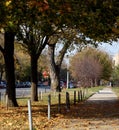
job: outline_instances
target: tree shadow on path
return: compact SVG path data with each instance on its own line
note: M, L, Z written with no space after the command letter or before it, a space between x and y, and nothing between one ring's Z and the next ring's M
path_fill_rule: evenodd
M74 106L72 106L69 112L65 113L64 114L66 118L79 118L77 117L84 118L119 118L119 100L98 100L94 101L90 100L92 101L86 101L82 103L80 103Z

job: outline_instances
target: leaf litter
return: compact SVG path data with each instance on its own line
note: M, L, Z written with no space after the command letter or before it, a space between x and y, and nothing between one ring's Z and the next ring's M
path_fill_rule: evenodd
M65 106L62 106L61 111L61 113L58 113L57 106L58 105L53 106L53 111L51 105L51 118L52 119L48 120L47 113L47 107L42 105L41 107L38 102L37 105L33 106L32 107L32 114L33 124L34 130L119 130L119 101L113 102L104 102L96 101L98 102L93 102L89 101L91 102L84 102L78 103L75 105L72 104L70 109L71 110L67 111ZM9 108L7 111L6 108L4 106L0 106L0 130L29 130L28 113L27 106L23 106L16 108Z

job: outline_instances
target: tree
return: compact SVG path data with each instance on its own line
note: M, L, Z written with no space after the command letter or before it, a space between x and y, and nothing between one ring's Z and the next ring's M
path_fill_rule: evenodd
M0 82L3 78L3 76L5 69L5 64L4 63L3 56L0 52Z
M16 99L15 82L14 64L14 40L17 28L18 23L17 23L18 21L15 16L13 12L15 12L12 10L16 9L12 6L12 1L2 1L4 0L0 1L1 9L0 7L0 12L3 12L1 13L0 14L0 18L1 16L2 20L0 20L0 29L4 30L3 34L4 40L4 47L0 46L0 49L4 57L5 64L5 68L7 84L8 103L8 106L18 106Z
M49 44L49 50L48 48L49 53L48 51L49 57L49 66L51 81L51 87L53 91L59 91L60 92L61 91L60 86L60 73L61 65L64 55L65 54L67 49L69 46L68 44L65 44L65 46L62 50L62 51L57 58L56 60L54 55L55 53L55 44Z
M14 49L15 53L14 55L15 63L15 70L16 80L26 81L30 81L30 58L26 51L25 50L20 44L16 43L15 44L15 51Z
M38 72L38 64L37 64L39 56L41 55L42 51L45 47L47 43L48 39L48 37L46 33L44 36L43 32L44 32L43 28L44 29L45 19L43 19L44 15L43 17L44 11L48 8L44 8L47 6L47 3L40 2L34 1L30 2L26 1L25 3L21 3L25 6L22 9L24 13L22 14L26 16L27 17L24 17L23 21L20 25L19 27L19 31L17 36L17 40L23 41L21 42L20 42L24 47L30 56L31 72L31 83L32 81L31 88L31 100L34 101L38 101L38 95L37 88L38 76L37 78ZM31 16L32 14L32 18Z
M83 56L82 58L80 57L75 57L75 58L72 62L71 66L72 70L71 68L72 76L78 81L80 81L80 85L84 87L95 86L97 85L97 81L99 80L101 76L102 68L99 62L94 59L93 57L87 56Z
M48 8L47 9L42 11L36 10L38 9L42 6L38 4L36 1L35 5L38 7L34 8L34 3L31 3L31 5L26 3L25 10L27 9L25 16L26 15L30 20L31 18L30 22L25 19L23 23L23 24L20 25L20 31L18 35L18 38L23 41L24 44L22 45L27 48L29 55L30 53L31 61L31 79L33 83L32 86L33 86L32 93L33 100L37 100L37 87L36 89L37 81L37 61L39 57L47 42L50 44L53 42L49 42L47 41L53 39L51 38L57 31L59 27L57 26L55 26L56 21L59 20L61 21L58 24L60 24L64 21L62 20L64 19L60 20L59 17L53 17L57 13L58 9L56 8ZM57 3L48 2L50 3L45 3L44 6L48 5L47 6L47 7L50 5L51 7L56 4L59 9L58 4L60 5L61 4L61 8L60 6L61 9L63 5L61 3ZM34 22L29 14L30 11L32 11L32 14L34 17L35 22ZM52 14L52 18L51 15L51 13ZM63 53L62 53L63 55L65 54ZM59 82L58 79L57 81ZM55 14L54 13L55 10ZM50 15L49 13L50 11ZM40 16L39 14L40 12ZM53 45L49 45L51 46Z
M118 21L119 7L118 9L119 2L117 1L112 1L110 2L109 0L105 1L101 0L92 1L88 0L89 1L85 0L83 1L79 1L81 2L76 1L75 8L74 10L76 10L78 9L78 13L77 11L75 11L77 19L79 20L80 19L82 21L78 21L79 25L78 24L78 28L80 28L80 32L84 33L84 35L98 42L104 41L105 42L115 40L119 37L118 36L113 30L118 30ZM79 10L78 8L80 6Z
M70 28L76 29L78 30L78 34L79 39L83 39L83 42L87 44L89 44L89 42L91 40L93 42L90 44L95 43L96 47L99 43L100 42L110 42L117 39L118 37L119 36L115 34L113 30L113 28L117 29L119 27L114 25L118 23L117 19L119 10L117 6L119 4L118 1L113 2L107 1L106 2L102 1L72 1L68 2L62 2L64 3L59 6L65 8L61 8L58 12L58 17L59 15L61 19L60 18L58 22L56 19L57 25L54 21L54 25L55 27L64 31L63 29ZM52 71L50 75L52 77L51 82L51 86L54 86L53 88L60 88L55 86L57 86L58 86L59 82L58 74L60 71L61 60L58 61L57 59L57 62L55 57L53 60L54 54L54 49L56 45L53 44L55 44L53 40L53 43L50 43L49 48L49 53L51 57L50 60L50 65L52 65L50 69ZM54 39L56 38L56 34L58 33L55 33ZM57 5L57 3L55 3L54 6ZM69 39L69 43L73 43L70 41ZM70 31L68 33L70 36ZM90 39L89 41L87 41L87 39ZM65 55L61 53L59 53L62 55ZM65 52L66 54L66 50L67 50L66 48ZM103 13L104 11L105 13L105 14ZM63 19L64 17L64 20L62 20ZM116 10L116 14L115 12ZM58 63L59 61L59 65ZM53 72L54 70L54 74Z
M4 56L5 64L5 68L7 83L7 87L8 101L8 105L11 106L18 106L16 99L15 85L15 81L14 66L14 41L15 33L10 29L9 29L5 31L4 37L5 41L4 46L4 51L2 48L2 52Z
M87 48L86 53L85 51L83 52L87 54L85 55L91 55L92 56L99 61L99 62L102 66L103 67L102 70L103 68L101 78L105 80L109 80L110 77L112 72L112 59L111 58L107 53L100 50L96 50L92 48ZM95 54L97 55L94 55Z
M0 51L0 82L2 80L4 72L5 72L5 65L2 53ZM3 34L0 34L0 44L2 47L4 43Z
M89 49L86 49L79 53L73 56L71 62L71 69L72 75L76 80L82 82L80 83L84 85L82 86L87 86L85 85L91 86L95 86L101 79L108 80L109 80L111 75L112 69L112 62L110 58L106 53L92 48L87 48Z
M16 0L6 1L2 0L0 3L2 5L0 9L0 18L2 18L1 23L2 27L4 28L6 33L11 33L10 35L16 34L18 24L19 25L24 25L21 27L26 27L24 23L29 22L28 28L27 32L31 26L31 31L34 24L37 28L37 24L36 23L40 24L40 28L42 33L42 38L48 36L52 36L50 35L55 34L55 30L58 30L59 28L66 27L70 27L77 28L79 29L79 33L84 35L86 37L92 39L96 42L104 41L117 40L115 39L119 37L118 36L116 32L112 31L118 29L117 19L119 10L118 5L118 1L106 1L106 2L101 0L95 1L76 1L72 0L67 2L68 1L60 1L54 2L53 0L47 1L48 0L37 1L33 0L27 1L14 1ZM33 86L36 86L35 85L37 81L33 77ZM32 87L34 92L36 93L37 91L35 88L37 87ZM38 19L40 15L41 16L39 20L41 22L37 22L37 17ZM29 38L32 40L35 38L31 37ZM11 46L13 47L12 43ZM33 65L36 67L38 66ZM33 72L36 73L36 71Z
M24 35L24 34L28 36L29 37L22 36L22 38L21 38L23 41L22 45L26 48L28 53L29 53L31 60L31 80L32 84L31 87L32 91L31 96L32 101L36 101L38 100L37 85L38 80L37 77L38 72L37 71L38 67L37 66L38 59L41 54L42 50L43 50L47 43L47 37L42 37L40 36L35 39L35 36L39 34L33 34L33 33L35 30L35 28L32 29L30 29L29 32L25 30L20 34Z
M73 43L76 42L80 41L80 48L81 48L83 41L82 39L78 40L80 39L76 37L76 32L74 31L75 32L71 31L72 30L74 29L70 29L70 30L72 33L67 33L69 30L69 29L67 29L63 30L63 33L59 34L63 36L62 37L60 36L58 40L58 36L54 37L51 38L53 38L48 45L49 65L50 74L51 82L51 87L53 91L59 91L59 92L61 91L60 84L60 74L62 62L66 52L67 52L68 48L72 47L71 46L73 47ZM59 46L59 42L63 43L61 48L58 54L55 54L56 49L57 49L56 47L57 43ZM73 48L72 49L73 51Z
M112 74L110 80L113 84L114 86L114 84L117 85L119 84L119 64L118 66L114 66L113 69Z
M46 35L51 36L50 39L48 40L52 39L51 37L56 37L55 34L57 34L57 31L64 30L64 28L74 28L78 30L80 39L81 38L84 39L86 39L87 37L94 40L91 40L95 42L104 41L110 41L110 39L115 39L116 37L112 35L113 33L109 27L108 25L110 25L114 27L114 23L116 22L117 13L114 14L113 14L116 9L117 12L118 10L117 6L114 6L117 4L117 0L115 3L105 3L103 2L101 3L97 1L94 2L90 1L73 1L65 2L67 1L62 2L60 1L56 2L52 1L42 1L45 3L34 2L30 4L25 4L31 6L27 6L28 11L27 12L26 14L29 20L31 17L28 12L32 11L32 15L37 21L37 17L40 17L40 19L41 32ZM102 15L103 9L108 15L110 12L110 17L105 17L105 15ZM36 7L34 12L33 9L34 9L34 5L37 5L37 9ZM113 7L110 8L108 7L108 4ZM54 46L56 45L52 45L48 46L52 48L53 49L54 48L50 46ZM40 14L40 16L38 15L37 10ZM100 21L103 19L105 19L105 21ZM60 67L61 62L60 60L59 65ZM114 16L112 19L112 13ZM100 19L96 19L99 17L100 15ZM48 42L51 44L52 44L52 42ZM58 79L56 82L57 82L58 85ZM95 32L94 34L94 30L95 28ZM53 59L50 61L54 61ZM54 68L56 67L51 66ZM58 71L57 69L55 72ZM58 65L59 64L55 65L58 66ZM42 3L42 8L41 6ZM69 30L71 29L66 29ZM52 74L55 75L57 74Z

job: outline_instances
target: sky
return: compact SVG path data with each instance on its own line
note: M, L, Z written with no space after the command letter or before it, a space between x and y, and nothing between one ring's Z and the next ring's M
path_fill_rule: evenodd
M98 47L101 48L99 49L106 51L109 55L113 56L118 53L119 53L119 41L117 42L113 42L112 45L105 43L104 43Z

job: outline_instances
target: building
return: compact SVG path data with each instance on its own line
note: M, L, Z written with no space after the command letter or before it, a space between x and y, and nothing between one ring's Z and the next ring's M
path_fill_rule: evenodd
M114 66L118 66L119 64L119 52L116 54L115 54L113 58Z

